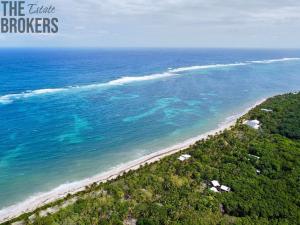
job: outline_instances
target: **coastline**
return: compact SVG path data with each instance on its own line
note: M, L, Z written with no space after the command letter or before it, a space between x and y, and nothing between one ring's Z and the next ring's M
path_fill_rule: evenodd
M54 189L48 192L42 193L38 193L35 195L30 197L24 201L8 207L4 208L0 210L0 223L13 219L21 215L21 214L30 212L42 206L65 197L69 194L74 194L83 190L88 186L94 183L100 183L108 181L114 179L120 175L130 170L135 170L144 165L148 163L156 162L165 157L176 153L189 147L189 146L202 139L206 139L208 136L216 134L218 132L228 129L236 123L237 119L244 115L250 110L254 108L264 102L267 99L265 98L256 102L250 107L246 108L243 112L231 116L226 120L219 124L217 128L207 132L194 137L188 139L182 142L161 150L142 157L138 159L117 166L108 171L100 173L92 177L70 183L65 183Z

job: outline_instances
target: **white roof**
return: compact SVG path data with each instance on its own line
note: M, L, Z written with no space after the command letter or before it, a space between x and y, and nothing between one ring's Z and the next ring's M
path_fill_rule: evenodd
M183 154L182 156L188 159L189 158L192 156L188 154Z
M221 190L226 191L230 191L230 188L224 185L222 185L221 188Z
M217 180L214 180L212 181L211 182L214 187L219 187L220 185L220 184Z
M250 126L255 129L259 129L260 125L253 125L255 126Z
M185 161L185 160L190 158L191 156L192 155L185 154L181 155L178 159L181 161Z
M258 173L262 172L258 169L255 171Z
M216 189L218 188L212 187L209 189L214 192L220 192Z
M185 161L187 159L185 157L181 156L178 158L180 161Z
M257 120L247 120L243 123L255 129L258 129L260 126L260 122Z
M270 109L263 109L265 108L261 109L261 111L270 112L274 111Z

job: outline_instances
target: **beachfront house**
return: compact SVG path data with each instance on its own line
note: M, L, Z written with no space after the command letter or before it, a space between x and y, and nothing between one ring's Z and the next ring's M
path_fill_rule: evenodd
M178 158L180 161L185 161L186 160L185 157L181 156Z
M260 128L260 122L257 120L246 120L243 124L250 126L251 128L258 129Z
M274 111L270 109L266 109L265 108L261 109L261 111L268 112L272 112Z
M190 158L191 156L192 155L184 154L182 155L178 158L180 161L184 161Z
M189 159L191 156L192 155L186 154L181 155L187 159Z

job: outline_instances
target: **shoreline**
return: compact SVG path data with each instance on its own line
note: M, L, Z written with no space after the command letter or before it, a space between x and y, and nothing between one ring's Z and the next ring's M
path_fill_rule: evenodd
M156 162L167 156L174 154L185 149L194 144L198 141L203 139L207 139L209 135L214 135L219 132L228 129L236 123L237 119L244 115L249 111L264 102L268 98L264 98L257 101L251 106L247 108L240 113L231 116L223 122L219 124L217 128L204 133L194 137L188 139L180 143L173 145L169 147L147 155L135 160L131 161L127 163L120 164L105 172L100 173L91 177L78 181L63 184L52 190L48 192L38 193L34 195L19 203L0 209L0 223L6 222L19 216L24 213L28 213L34 211L34 210L47 204L63 198L70 194L74 194L78 192L82 191L88 186L94 183L102 183L116 178L117 177L130 170L136 170L142 166L148 163L148 164Z

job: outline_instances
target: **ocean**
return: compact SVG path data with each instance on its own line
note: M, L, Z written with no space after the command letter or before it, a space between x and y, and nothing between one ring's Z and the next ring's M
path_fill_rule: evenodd
M0 49L0 209L23 201L42 192L47 192L57 187L92 176L165 148L216 128L229 119L261 99L281 93L300 91L300 50L197 49Z

